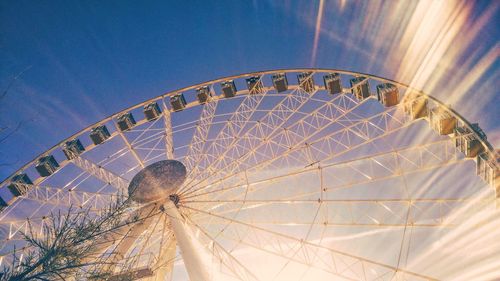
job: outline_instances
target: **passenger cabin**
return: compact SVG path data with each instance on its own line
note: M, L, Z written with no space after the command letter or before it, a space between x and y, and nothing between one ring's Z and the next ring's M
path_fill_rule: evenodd
M323 78L325 88L328 92L328 93L333 95L336 94L340 94L342 91L341 81L339 73L332 73L325 75Z
M18 197L24 195L28 192L29 186L33 184L29 177L25 173L21 173L21 174L16 175L11 179L11 183L8 185L8 189L9 189L13 196Z
M308 93L313 93L315 89L315 86L312 72L304 72L297 75L297 79L299 84L299 87L303 90Z
M465 127L459 127L455 128L455 144L458 149L467 157L471 158L472 157L476 157L479 153L483 152L484 148L481 143L481 139L486 140L486 136L480 128L477 123L471 125L474 132Z
M102 125L95 127L91 130L90 135L90 137L92 141L95 145L99 145L100 144L107 140L110 136L110 134L106 126L105 125Z
M183 94L181 93L180 93L170 97L170 103L174 111L180 111L184 109L185 109L187 103Z
M197 94L197 98L200 104L203 104L207 102L212 95L209 86L204 86L196 89Z
M229 80L221 83L222 92L225 98L227 98L234 97L236 94L236 88L235 84L233 80Z
M121 115L117 118L117 124L121 132L126 131L127 131L131 129L135 126L136 122L132 114L133 113L128 112Z
M445 107L440 106L433 108L430 112L430 122L431 126L435 131L441 135L448 135L453 133L457 125L457 120Z
M278 93L288 90L288 83L287 78L285 73L277 73L272 75L272 79L273 85L275 89Z
M41 177L45 177L49 176L55 172L59 166L58 162L55 159L52 155L49 155L39 158L35 166L35 168Z
M145 106L143 111L146 119L149 121L152 121L158 119L161 115L162 112L157 102L152 102Z
M75 158L79 156L85 149L81 143L79 139L72 139L74 140L67 141L64 143L62 149L67 159L70 160Z
M419 94L410 94L404 103L404 109L405 113L409 115L412 119L424 118L428 116L428 101L426 96Z
M478 154L477 159L476 173L487 183L491 186L494 187L497 192L497 197L499 197L500 189L500 174L499 169L500 157L500 153L496 152L496 155L494 155L489 152L485 152Z
M264 91L263 82L262 84L261 77L259 76L253 76L246 79L246 81L247 87L249 91L249 93L254 94L262 94Z
M367 78L365 77L356 77L352 79L350 79L351 93L359 100L363 100L369 97L370 97L369 83Z
M398 88L394 85L390 83L385 83L377 85L377 97L380 102L386 107L396 106L399 102L399 92Z

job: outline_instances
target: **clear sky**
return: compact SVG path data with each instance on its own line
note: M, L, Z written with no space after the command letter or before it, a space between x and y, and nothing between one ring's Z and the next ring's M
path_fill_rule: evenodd
M500 126L498 108L499 52L498 37L499 1L458 2L444 1L449 6L432 7L438 14L418 15L427 9L413 0L397 5L375 1L328 1L322 5L314 1L1 1L0 6L0 123L0 179L5 178L24 164L63 139L113 113L147 99L178 88L228 75L268 69L303 67L337 68L370 73L414 84L450 104L471 121L479 121L493 143L498 147Z

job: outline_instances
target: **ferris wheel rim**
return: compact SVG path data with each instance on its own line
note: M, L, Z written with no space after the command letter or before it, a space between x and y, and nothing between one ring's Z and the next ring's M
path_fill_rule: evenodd
M495 155L495 150L488 140L480 137L476 131L472 128L472 123L455 110L431 95L427 94L421 90L413 87L411 85L394 80L371 74L361 72L357 72L349 70L325 68L285 68L278 69L250 72L222 77L206 81L189 86L176 89L141 102L114 113L84 128L64 139L45 151L38 155L0 182L0 186L4 186L16 175L21 173L40 158L48 155L56 149L60 147L64 142L71 140L90 130L94 127L98 126L112 120L118 116L131 110L139 108L149 103L175 95L175 94L198 88L203 86L210 85L228 80L239 79L256 75L265 75L277 73L297 73L302 72L327 73L336 72L342 74L356 76L363 76L368 78L386 83L390 83L409 90L425 97L431 100L451 113L457 119L464 123L465 127L471 131L474 136L480 141L482 146L486 148L490 154ZM244 94L245 90L238 91L239 95ZM199 106L203 104L196 104L193 106ZM170 113L175 113L170 108Z
M122 113L127 112L133 109L138 108L149 102L153 101L157 101L161 99L164 101L165 98L179 92L184 91L188 89L192 89L199 86L216 84L215 83L229 79L234 79L247 77L253 75L260 75L277 73L284 72L289 73L293 73L303 71L313 71L321 73L333 72L337 72L352 75L359 75L368 76L367 80L368 79L374 79L378 81L387 82L391 82L394 84L400 85L400 83L394 81L373 76L361 73L343 72L335 70L315 69L293 69L289 70L277 70L265 72L260 72L248 73L235 76L226 77L213 80L171 92L148 100L136 105L123 110L108 117L82 130L76 134L62 141L52 148L53 149L58 147L67 140L71 139L87 131L91 128L97 125L106 123ZM249 92L245 90L241 90L236 92L239 97L243 97ZM429 96L425 95L425 97L431 99L437 103L435 104L442 105L442 103L433 98ZM40 155L45 155L51 152L51 150L49 150ZM32 162L27 164L28 166L37 160L36 157ZM464 122L465 119L460 119L465 125L470 124ZM373 100L373 96L366 100ZM324 90L320 86L318 89ZM192 106L197 106L200 104L195 104ZM89 151L94 148L93 146ZM169 112L173 112L171 109ZM246 202L248 200L242 200ZM202 201L198 201L202 203Z

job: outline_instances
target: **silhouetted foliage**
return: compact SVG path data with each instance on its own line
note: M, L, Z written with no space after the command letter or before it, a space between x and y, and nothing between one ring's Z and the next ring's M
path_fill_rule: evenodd
M102 257L102 250L115 242L112 234L129 225L138 222L156 214L149 214L128 216L130 205L129 200L122 200L113 203L97 215L88 208L82 209L70 208L66 211L54 213L47 217L41 230L37 231L30 222L27 233L21 233L26 245L21 251L14 251L14 266L5 268L0 280L12 281L16 280L107 280L113 275L113 267L107 262L107 258ZM115 280L128 280L125 275Z

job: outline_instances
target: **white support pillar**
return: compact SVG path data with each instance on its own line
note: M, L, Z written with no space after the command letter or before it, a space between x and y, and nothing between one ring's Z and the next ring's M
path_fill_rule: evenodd
M204 264L202 256L204 248L200 245L196 245L196 241L192 233L185 223L186 221L182 216L173 202L169 200L165 204L166 213L169 215L173 231L180 249L187 272L191 281L211 281L214 279L210 275L205 263Z

